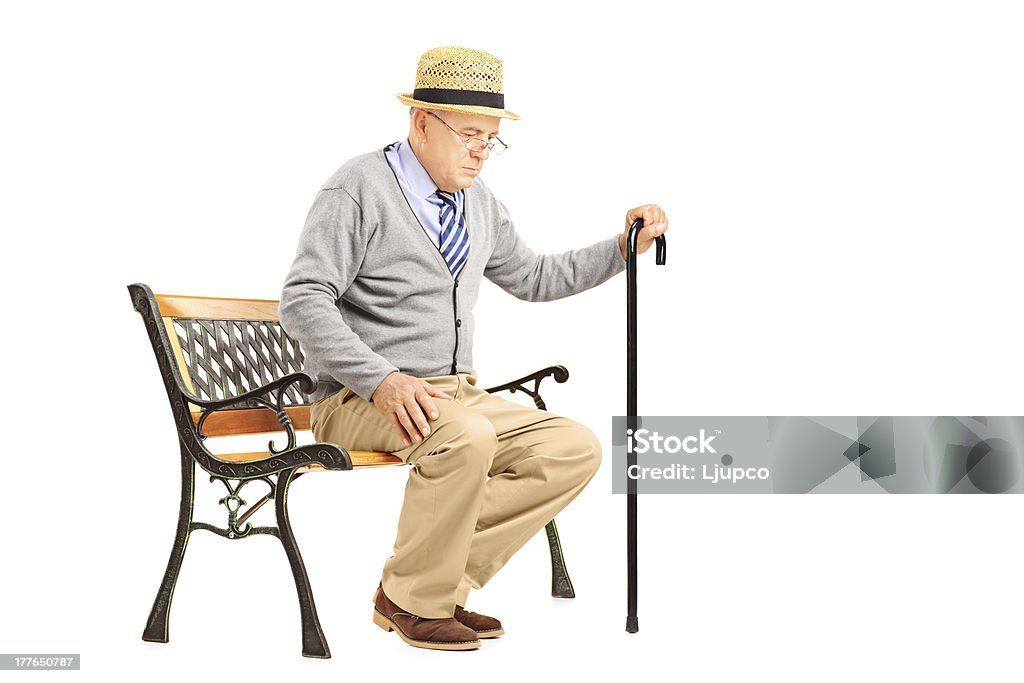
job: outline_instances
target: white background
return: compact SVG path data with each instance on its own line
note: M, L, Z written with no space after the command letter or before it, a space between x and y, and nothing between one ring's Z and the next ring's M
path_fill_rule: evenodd
M504 58L506 105L524 119L500 123L511 151L486 165L484 175L536 252L558 252L590 244L622 230L626 209L653 201L669 214L668 265L655 268L652 249L641 264L640 413L670 415L1018 415L1024 410L1020 265L1024 222L1024 22L1016 2L620 3L35 3L5 4L0 17L5 323L2 358L7 379L0 652L81 652L87 681L126 671L155 680L232 675L254 681L282 675L311 680L511 680L634 675L695 680L1018 680L1023 595L1020 497L864 496L642 496L639 634L625 634L625 498L611 494L610 416L625 412L625 276L562 302L522 303L486 282L477 309L476 366L485 387L557 362L570 368L570 382L546 387L549 406L590 426L606 443L606 466L558 519L577 599L552 600L544 535L537 535L467 606L503 619L508 634L469 654L414 649L372 625L370 598L393 544L406 468L305 476L291 489L290 508L333 660L301 658L297 602L285 554L271 536L232 543L203 531L192 535L174 598L168 645L139 639L173 541L179 481L174 429L153 356L125 285L144 281L157 292L277 299L314 193L343 161L406 136L409 115L393 94L412 91L418 55L436 45L466 45ZM220 523L216 487L200 477L196 518Z

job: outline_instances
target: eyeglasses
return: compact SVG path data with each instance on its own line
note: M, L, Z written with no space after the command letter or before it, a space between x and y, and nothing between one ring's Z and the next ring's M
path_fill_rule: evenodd
M491 137L492 142L485 141L475 137L466 136L459 133L433 112L427 111L427 113L433 116L439 120L464 142L465 146L469 151L476 152L487 150L491 156L499 156L509 147L496 136Z

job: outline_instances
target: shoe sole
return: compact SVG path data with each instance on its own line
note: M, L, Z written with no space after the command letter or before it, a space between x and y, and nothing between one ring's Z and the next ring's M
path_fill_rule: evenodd
M498 637L499 636L504 635L505 632L503 628L495 630L489 631L476 631L478 638L482 639Z

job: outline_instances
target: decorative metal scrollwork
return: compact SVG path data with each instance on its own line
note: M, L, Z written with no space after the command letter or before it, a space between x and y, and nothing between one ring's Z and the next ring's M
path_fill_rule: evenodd
M247 505L246 501L241 498L241 490L249 483L256 481L262 481L270 487L270 496L275 491L275 484L267 477L261 477L254 479L240 479L234 487L226 478L210 475L210 481L220 480L227 488L227 495L220 499L218 503L226 506L228 514L228 524L226 530L210 526L204 527L228 538L244 538L254 531L254 527L247 522L240 528L238 514L242 507ZM247 519L248 515L244 515L242 519Z

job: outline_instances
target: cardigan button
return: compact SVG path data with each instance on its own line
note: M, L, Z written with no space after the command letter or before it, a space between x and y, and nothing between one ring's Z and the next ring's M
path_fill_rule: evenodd
M461 319L456 319L455 323L456 327L461 327Z

